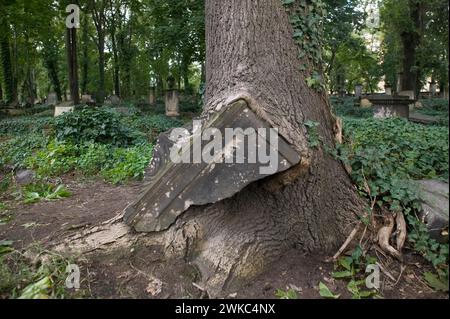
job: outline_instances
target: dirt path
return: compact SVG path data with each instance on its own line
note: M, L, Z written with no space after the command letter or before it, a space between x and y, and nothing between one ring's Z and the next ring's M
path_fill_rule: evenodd
M62 180L74 195L69 198L53 202L44 202L28 205L7 203L11 208L12 221L0 227L0 239L14 240L14 248L20 249L25 248L31 244L37 242L43 245L80 231L84 228L97 225L114 217L124 209L139 193L142 183L125 186L114 186L98 181L79 183L68 178ZM87 297L100 298L198 298L206 296L195 284L199 279L196 270L183 262L166 261L160 247L137 246L128 251L104 254L100 251L83 261L82 270L83 279L82 286L87 292ZM279 289L286 290L290 288L296 290L300 299L320 298L317 287L319 282L323 282L336 293L340 293L343 298L352 298L346 288L346 283L332 279L330 274L333 270L333 264L325 262L328 256L314 255L306 255L296 251L292 251L239 291L224 291L223 298L275 298L275 292ZM402 278L397 285L385 285L383 296L387 298L448 298L448 294L439 294L432 291L421 282L418 274L426 267L417 257L408 254L407 263Z

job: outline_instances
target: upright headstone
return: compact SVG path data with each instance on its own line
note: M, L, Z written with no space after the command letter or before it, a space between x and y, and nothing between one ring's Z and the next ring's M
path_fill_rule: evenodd
M156 88L154 87L150 87L150 89L148 99L148 103L151 105L155 105L156 101Z
M179 95L177 90L175 89L169 89L166 91L165 100L166 116L171 117L176 117L180 115L179 112Z
M172 75L167 79L168 89L167 91L166 89L165 100L166 116L171 117L175 117L179 116L179 96L178 92L175 87L175 79Z
M430 94L432 97L436 96L437 90L437 82L433 80L430 83L430 89L429 87Z
M48 95L47 100L47 104L51 106L55 106L59 103L58 102L57 94L53 92L50 92Z
M392 87L389 85L385 85L385 94L391 96L392 94Z
M362 90L363 88L361 84L356 84L355 87L355 97L357 98L361 98L362 94Z
M92 96L88 94L84 94L81 99L82 103L89 104L93 102L92 97Z
M74 106L56 106L54 116L57 117L65 113L74 111Z

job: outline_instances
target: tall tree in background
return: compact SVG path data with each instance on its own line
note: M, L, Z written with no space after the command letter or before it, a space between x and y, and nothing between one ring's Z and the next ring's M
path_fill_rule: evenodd
M78 62L77 39L77 28L79 28L79 25L75 26L69 27L66 28L66 48L68 64L69 78L69 85L71 98L72 102L76 105L80 103L79 92L78 69ZM76 23L73 20L72 23Z
M98 68L99 74L98 85L97 100L99 103L103 103L105 98L106 93L105 86L105 45L106 31L107 17L106 12L108 8L108 0L98 0L100 1L89 0L88 5L88 9L92 14L93 19L94 23L97 33L97 37L93 39L97 47L98 53Z
M4 91L3 95L6 103L11 105L15 105L18 101L17 90L16 84L14 80L13 68L11 56L10 33L10 27L8 19L8 14L11 9L11 5L15 4L13 0L9 0L7 1L2 1L0 4L0 59L2 71L2 80Z
M59 101L62 101L62 92L61 85L59 77L59 65L58 61L59 51L58 44L55 38L46 40L43 44L43 48L42 53L44 64L48 72L48 76Z
M83 14L82 21L82 36L81 43L82 47L81 68L81 94L87 94L88 79L89 67L89 25L88 14Z
M401 88L397 88L397 91L405 91L407 90L415 92L416 97L420 89L420 71L418 67L417 53L423 34L425 7L425 2L422 0L384 0L382 10L382 19L384 23L384 30L385 34L394 33L394 35L387 38L400 44L401 57L399 57L399 61L400 69L396 71L401 74ZM390 45L392 49L395 47Z

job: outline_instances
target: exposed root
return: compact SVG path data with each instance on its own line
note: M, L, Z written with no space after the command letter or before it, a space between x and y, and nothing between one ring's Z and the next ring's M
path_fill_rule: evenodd
M105 222L98 226L93 227L66 238L52 246L51 249L57 252L65 252L85 254L98 250L104 250L130 246L141 236L139 235L133 234L128 226L122 222L122 216L121 214Z
M386 214L388 215L385 218L385 225L379 230L378 235L378 242L381 248L386 252L400 261L402 261L402 256L400 252L398 250L391 246L390 242L390 238L393 232L394 228L394 216L390 214Z
M398 252L401 252L404 246L406 240L407 234L407 227L403 212L398 212L396 216L397 234L396 243L396 247Z

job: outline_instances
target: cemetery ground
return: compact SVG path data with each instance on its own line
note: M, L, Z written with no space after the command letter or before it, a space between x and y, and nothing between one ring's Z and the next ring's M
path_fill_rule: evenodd
M68 255L52 250L53 245L69 237L113 219L136 198L145 182L145 172L151 159L153 146L159 133L188 123L200 111L197 100L184 100L181 105L181 115L178 119L166 118L162 101L153 107L136 103L124 103L104 108L82 108L54 119L52 107L38 106L20 116L3 118L0 123L0 298L208 298L199 283L199 271L182 260L167 260L160 246L137 241L126 249L111 252L100 249L81 255ZM327 255L310 254L295 249L273 264L263 273L237 291L222 291L222 298L281 298L286 299L335 298L448 298L448 225L445 244L430 238L427 228L417 217L420 210L413 180L448 180L448 101L436 99L424 100L418 112L440 119L435 125L414 124L402 119L374 120L372 109L355 107L353 99L332 100L337 114L343 118L344 143L329 151L345 164L361 196L371 203L370 219L362 221L365 231L335 262ZM403 250L402 263L380 249L369 233L385 210L403 210L408 224L408 238ZM66 266L74 263L81 268L81 288L77 291L65 289ZM366 266L375 263L381 266L381 286L378 291L365 288Z

